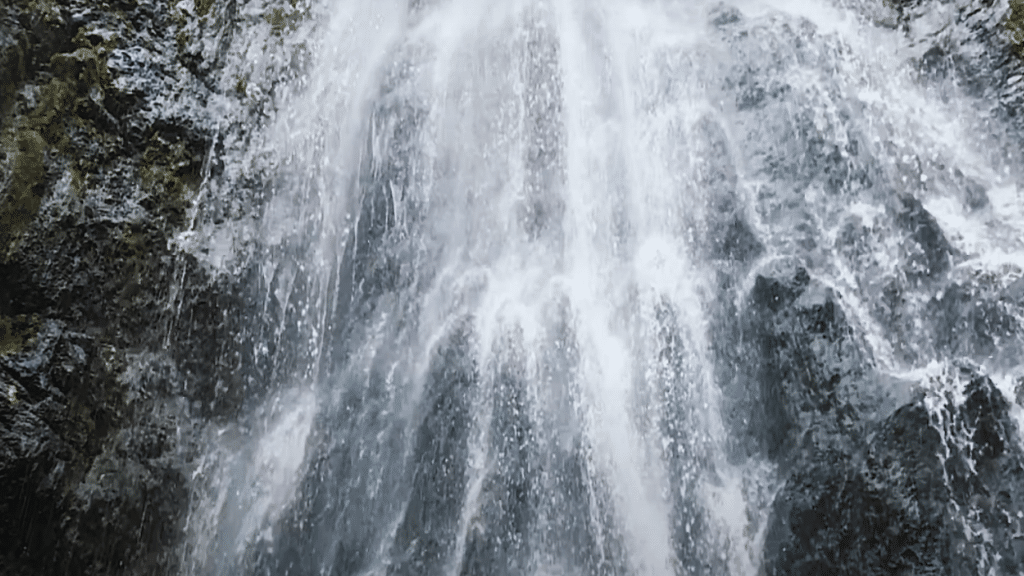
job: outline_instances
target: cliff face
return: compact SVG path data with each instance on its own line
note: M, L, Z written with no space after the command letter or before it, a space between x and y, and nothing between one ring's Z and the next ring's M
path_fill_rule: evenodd
M204 202L199 191L204 182L225 181L223 163L209 161L211 154L225 154L227 137L244 142L250 125L258 124L267 99L257 78L247 90L247 71L227 64L241 57L234 33L254 21L271 29L273 9L252 2L244 14L235 2L85 1L13 0L0 9L0 397L0 574L146 574L174 572L188 508L187 467L195 454L192 423L237 411L252 365L243 354L246 274L213 276L196 258L180 250L181 234L200 228L205 219L240 218L260 210L255 183L235 182L233 197ZM231 214L220 205L246 196L246 207Z
M0 11L0 574L155 574L180 572L193 483L202 483L201 445L205 427L233 420L253 406L301 354L288 348L302 303L265 297L270 290L302 292L303 272L259 261L288 262L286 249L261 245L251 234L275 185L272 155L261 138L285 86L300 73L309 49L289 33L306 21L311 5L300 0L100 0L11 0ZM900 360L943 363L930 397L893 397L837 294L799 268L764 271L745 295L743 313L725 305L714 329L744 352L717 350L734 456L765 455L787 480L773 504L765 551L765 573L969 573L978 565L1013 574L1024 564L1019 545L1024 498L1019 489L1024 463L1011 406L975 364L951 359L989 360L1004 369L1019 365L1024 351L1024 288L1018 270L998 275L964 266L935 220L913 196L894 197L885 214L906 256L887 270L873 257L884 249L877 231L850 220L834 249L866 284L860 287ZM989 2L885 2L880 24L902 28L923 42L917 69L921 82L940 94L966 93L989 107L993 118L1010 126L992 153L1019 154L1022 6L1015 0L1009 12ZM747 224L725 209L713 222L708 258L745 266L765 251ZM990 202L984 189L960 173L953 177L966 207L980 211ZM858 175L851 167L813 167L825 183L838 188ZM360 263L357 272L369 292L386 283L386 267ZM910 345L914 318L922 318L933 339ZM423 435L468 434L433 418ZM759 87L739 107L756 107L767 97ZM738 271L723 292L741 284ZM410 523L401 537L416 538Z
M749 342L748 355L739 364L749 369L739 380L754 389L738 397L755 397L758 430L768 430L760 448L779 464L785 482L773 502L765 540L762 570L767 574L1019 574L1024 564L1019 539L1024 503L1020 488L1024 462L1019 425L1019 409L1007 399L1008 380L1001 391L978 365L996 374L1015 374L1018 404L1021 397L1020 361L1024 343L1024 312L1019 262L985 267L986 254L966 254L956 247L959 231L943 225L912 195L902 190L881 202L885 220L868 226L853 217L845 221L833 248L856 277L862 301L901 366L928 366L910 398L884 397L887 391L912 390L881 375L860 335L845 323L843 309L850 306L825 291L826 297L808 298L822 290L796 275L760 274L748 300L742 331ZM1011 2L1009 11L994 2L889 2L893 17L887 24L904 30L921 56L910 62L921 86L943 102L963 97L1000 127L989 132L988 153L1020 161L1021 125L1020 2ZM998 200L956 169L951 187L964 214L980 213ZM899 248L896 258L884 258L886 237Z

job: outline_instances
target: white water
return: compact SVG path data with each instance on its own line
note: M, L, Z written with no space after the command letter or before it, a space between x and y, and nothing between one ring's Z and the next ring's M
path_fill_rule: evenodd
M908 62L922 50L887 24L895 18L884 6L777 0L734 3L609 0L403 0L325 1L311 39L319 56L267 132L282 168L260 232L269 250L288 248L267 270L281 307L298 298L305 355L252 426L220 429L197 473L206 481L190 523L189 570L196 573L439 574L758 574L769 505L781 482L766 456L730 457L710 328L723 276L734 279L739 307L757 272L778 260L795 259L843 295L847 314L866 337L879 370L904 377L934 360L926 339L911 341L909 356L871 314L877 277L897 276L906 259L884 216L894 188L912 192L935 217L952 243L966 255L957 271L1024 264L1022 205L1014 168L977 129L987 113L965 98L944 102L917 78ZM848 174L833 191L807 150L869 158L872 183L859 184ZM870 235L870 261L858 268L836 254L840 229L858 218ZM734 218L744 222L765 249L747 256L716 253L715 239ZM957 194L954 168L986 189L991 206L969 212Z

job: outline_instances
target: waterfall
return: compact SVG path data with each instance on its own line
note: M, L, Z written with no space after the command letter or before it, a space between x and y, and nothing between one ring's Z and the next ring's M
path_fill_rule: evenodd
M952 13L936 12L905 34L896 9L882 2L747 0L731 3L653 0L322 0L303 33L315 58L288 89L265 136L275 159L273 194L259 223L266 294L253 313L279 312L273 347L281 358L267 398L240 420L213 425L195 474L184 566L189 574L587 574L760 574L767 548L778 546L779 494L814 451L846 450L923 394L942 410L953 358L969 357L1010 395L1021 355L1021 333L1010 330L990 343L951 336L945 306L979 277L995 277L994 292L1013 290L1024 266L1024 205L1019 194L1020 152L1009 123L994 118L968 89L927 75L924 50Z

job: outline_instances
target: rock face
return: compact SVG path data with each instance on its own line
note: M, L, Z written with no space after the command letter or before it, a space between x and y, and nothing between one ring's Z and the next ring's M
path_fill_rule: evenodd
M1018 425L1002 392L970 361L960 361L931 376L910 399L906 385L881 379L863 338L847 318L840 298L798 266L778 264L758 273L737 322L740 351L725 393L736 458L760 455L776 462L787 480L772 504L764 551L765 574L918 574L1019 573L1022 567L1018 540L1024 511L1024 494L1020 489L1024 465ZM996 324L979 326L978 331L989 336L1000 327ZM952 281L946 291L958 290L959 284Z
M149 574L174 572L188 506L187 468L194 452L192 422L200 417L232 414L239 409L254 374L267 366L254 359L244 307L252 277L217 278L175 246L175 236L193 225L200 181L218 178L223 166L206 161L218 128L210 109L217 107L221 114L244 96L246 82L224 82L222 54L240 17L233 1L222 7L211 2L62 2L14 0L0 7L0 428L0 574ZM189 328L169 338L183 314ZM224 116L219 129L231 131Z
M808 450L847 447L861 435L865 424L882 408L893 403L896 392L874 384L874 365L863 337L849 322L839 295L816 279L812 279L806 269L791 262L779 262L757 274L744 307L732 328L733 333L716 335L718 342L738 342L734 349L721 348L719 353L729 360L720 363L721 378L735 456L740 457L762 454L789 467L800 459L800 454Z
M936 388L925 397L900 408L873 429L865 446L853 452L821 451L809 458L809 465L794 473L776 500L765 548L766 574L931 574L1020 573L1022 560L1015 534L1020 534L1024 505L1021 480L1024 475L1024 456L1019 445L1017 423L1009 416L1009 405L990 380L969 366L956 367L935 382Z
M250 166L260 151L252 133L271 117L277 87L301 68L303 51L290 49L285 38L310 8L304 1L10 0L0 10L0 576L178 573L192 480L203 472L194 465L204 423L233 421L260 402L271 383L307 362L299 328L316 288L287 242L253 248L269 258L264 267L242 258L221 275L211 251L178 249L191 238L252 227L273 180ZM842 147L820 137L815 119L801 112L818 104L765 70L732 69L722 89L744 121L769 120L733 153L726 128L710 116L695 124L692 158L704 208L698 255L723 270L712 341L732 460L763 459L778 469L783 486L771 505L763 558L764 574L1017 574L1024 571L1024 458L1013 408L981 368L1009 370L1024 360L1024 271L1013 262L996 269L968 260L921 201L928 191L946 192L968 213L984 212L994 201L975 177L921 156L884 168L870 155L867 138L852 130ZM885 2L895 16L885 23L928 40L912 66L921 83L943 96L965 93L991 106L987 113L1010 128L993 137L993 151L1020 160L1022 3L1013 0L1006 19L985 0L913 1ZM449 478L466 476L470 395L482 369L467 360L470 335L456 334L431 368L428 415L409 441L415 452L410 504L395 532L395 553L425 543L393 566L402 574L442 569L439 552L454 546L465 488ZM332 481L333 501L313 481L271 549L256 549L254 564L267 573L314 572L318 563L302 554L317 531L335 530L336 541L313 549L336 558L331 568L342 574L363 569L375 537L361 519L397 513L399 497L380 502L357 499L369 481L350 468L362 447L339 442L325 449L313 472ZM483 485L485 522L512 528L467 539L466 574L502 565L510 575L527 569L528 533L548 511L533 496L537 434L523 413L527 400L515 367L501 372L492 425L501 478ZM390 186L410 181L409 156L427 112L411 107L386 135L394 145L376 180L367 177L349 275L362 278L351 314L359 314L413 276L386 234L397 218ZM832 256L853 273L866 318L880 327L897 364L945 366L916 392L882 375L856 312L822 272ZM554 233L566 207L544 195L565 159L530 150L531 195L522 219L532 240ZM586 455L572 448L550 475L562 509L583 510ZM881 205L873 220L844 213L833 237L819 229L806 189L820 189L836 207L856 201ZM671 531L682 558L702 547L699 505L679 495ZM576 543L565 563L595 573L600 542L580 519L550 539ZM541 147L558 148L557 93L526 112ZM771 184L757 191L762 212L744 210L735 155L764 160L746 169ZM544 46L527 72L541 78L555 73L557 50ZM724 34L743 21L740 11L722 6L711 21ZM792 134L779 149L760 149L787 116ZM675 477L686 478L694 455L683 453L669 464ZM665 329L665 362L678 370L674 330ZM383 468L373 471L396 495L402 486ZM338 330L336 355L361 334ZM370 428L382 443L407 440L384 428ZM786 231L781 241L757 229L755 222ZM760 45L754 29L744 50L776 51ZM677 322L668 306L657 314L667 328ZM618 559L618 543L611 537L607 556ZM238 39L237 30L274 46ZM803 47L802 35L791 31L786 40ZM689 431L670 432L680 446ZM922 187L897 187L902 176Z
M1020 536L1024 502L1020 487L1024 464L1016 408L988 375L1019 371L1021 356L1021 270L1018 263L988 263L961 250L965 244L921 202L933 192L944 194L964 214L980 214L992 208L988 191L958 169L924 163L906 181L923 183L912 195L884 170L875 170L868 191L879 210L869 216L847 215L837 230L834 251L857 280L850 292L859 297L860 321L876 323L886 343L867 345L845 302L799 267L771 267L756 274L735 319L725 321L741 351L719 350L739 367L724 370L719 380L729 383L732 429L748 432L734 449L738 457L759 454L777 464L785 482L772 504L761 564L766 575L833 574L1020 574L1024 568ZM968 96L990 116L1008 126L989 141L1010 159L1020 155L1020 3L1012 2L1008 15L988 2L913 2L890 3L895 15L890 24L924 43L921 57L913 63L924 86L946 98ZM908 384L886 381L870 356L869 349L891 353L890 363L905 367L929 365L926 378L912 390Z

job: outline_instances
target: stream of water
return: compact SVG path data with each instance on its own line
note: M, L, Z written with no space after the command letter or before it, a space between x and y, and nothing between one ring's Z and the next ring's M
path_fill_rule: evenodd
M216 429L196 474L204 479L189 521L188 571L195 574L488 574L758 574L772 500L785 480L771 451L746 450L735 439L737 422L747 422L721 375L743 354L722 353L742 345L723 326L742 313L759 273L795 265L839 296L871 371L886 376L889 411L907 392L947 354L921 319L935 290L920 276L1020 275L1024 218L1017 182L1019 150L973 99L922 79L917 63L925 47L896 27L896 12L881 2L600 0L324 0L309 39L316 57L267 132L281 167L258 234L268 248L266 305L288 310L295 368L249 421ZM942 257L899 240L897 198L928 210L952 248ZM901 280L905 319L889 325L877 309L893 288ZM1010 342L988 357L993 374L1010 373L1018 347Z

